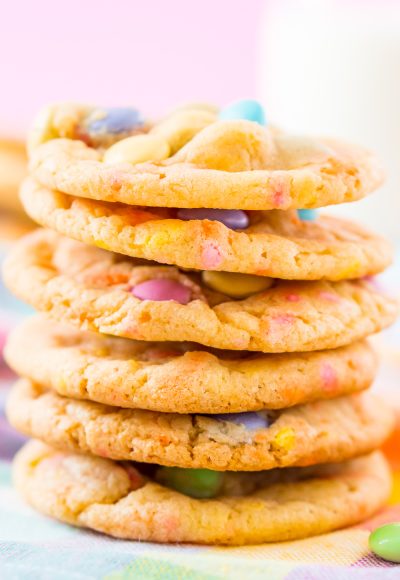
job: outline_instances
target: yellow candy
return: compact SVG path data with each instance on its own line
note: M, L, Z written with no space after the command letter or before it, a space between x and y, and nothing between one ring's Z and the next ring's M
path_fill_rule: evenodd
M117 142L106 151L103 159L105 163L130 163L135 164L150 161L160 161L169 157L170 153L170 147L167 141L160 136L152 134L141 134L132 136Z
M171 155L180 149L198 133L207 126L216 121L216 115L210 112L202 110L183 110L175 113L160 123L156 125L151 129L150 134L162 137L169 143L171 151Z
M280 430L276 435L272 443L273 447L281 449L288 451L294 447L295 441L295 434L293 428L287 427Z
M233 298L245 298L251 295L265 290L271 287L274 279L252 275L235 273L208 271L203 271L202 276L203 282L209 287L214 290L222 293Z

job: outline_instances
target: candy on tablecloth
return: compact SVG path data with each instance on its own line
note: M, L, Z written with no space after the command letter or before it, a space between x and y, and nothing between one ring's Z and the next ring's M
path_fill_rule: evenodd
M372 532L369 538L369 546L372 552L385 560L392 562L400 563L400 522L396 522L380 526Z

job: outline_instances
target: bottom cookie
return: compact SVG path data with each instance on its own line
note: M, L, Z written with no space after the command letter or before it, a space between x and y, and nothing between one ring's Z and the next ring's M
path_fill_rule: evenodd
M384 505L390 492L391 480L387 464L381 453L375 452L367 456L340 464L252 473L223 473L218 495L212 499L197 499L155 482L150 467L130 462L119 463L96 457L60 452L38 441L31 441L17 455L14 466L14 475L16 486L25 499L34 507L45 514L74 525L89 528L119 538L159 542L187 542L205 544L240 545L298 539L326 532L357 523L367 518Z

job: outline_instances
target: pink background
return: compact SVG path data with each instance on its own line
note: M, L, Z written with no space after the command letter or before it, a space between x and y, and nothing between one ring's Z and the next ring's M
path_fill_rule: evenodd
M3 10L0 27L0 56L2 87L0 95L0 132L4 134L23 134L36 111L47 102L68 100L104 104L135 104L151 114L164 111L180 102L204 100L222 104L235 98L256 96L257 43L259 23L264 1L260 0L138 0L70 0L66 2L39 0L32 2L13 0Z

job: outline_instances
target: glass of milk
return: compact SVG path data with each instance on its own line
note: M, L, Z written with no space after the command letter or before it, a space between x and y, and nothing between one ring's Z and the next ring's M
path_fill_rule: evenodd
M270 0L266 5L262 26L259 69L260 91L271 121L296 133L336 136L368 146L379 155L387 171L387 182L380 190L365 200L331 209L334 213L354 217L400 243L400 0Z

